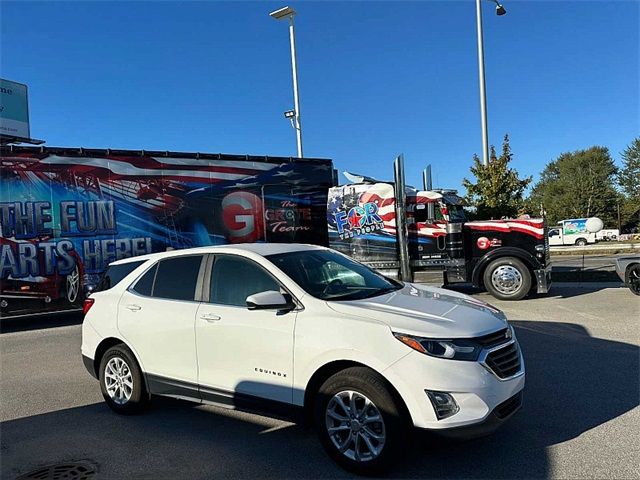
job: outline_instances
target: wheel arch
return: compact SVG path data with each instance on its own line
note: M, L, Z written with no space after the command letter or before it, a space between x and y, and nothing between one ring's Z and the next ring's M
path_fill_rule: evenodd
M100 372L99 374L100 365L102 358L108 349L119 344L123 345L131 352L139 366L142 371L142 367L140 361L133 349L130 348L125 341L119 338L115 337L107 337L100 342L96 348L93 361L93 368L97 378L99 378ZM143 371L143 376L145 375Z
M336 360L325 364L317 369L310 378L307 384L304 392L303 419L305 425L309 426L313 424L313 407L317 392L325 381L335 374L348 368L355 367L361 367L369 369L380 375L388 387L391 394L404 415L408 422L413 422L410 411L398 390L382 373L366 364L352 360Z
M472 280L472 284L476 287L481 287L483 284L483 279L484 272L488 265L495 260L506 257L514 257L524 262L529 270L532 279L535 279L534 270L542 268L540 262L529 252L520 248L510 247L501 247L487 253L482 257L478 261L474 267L471 278Z

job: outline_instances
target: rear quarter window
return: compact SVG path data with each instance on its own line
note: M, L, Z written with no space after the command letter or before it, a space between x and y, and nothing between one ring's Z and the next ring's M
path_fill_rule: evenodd
M145 262L143 261L135 261L109 266L102 276L95 289L94 290L95 292L107 290L115 286L125 277L139 266Z

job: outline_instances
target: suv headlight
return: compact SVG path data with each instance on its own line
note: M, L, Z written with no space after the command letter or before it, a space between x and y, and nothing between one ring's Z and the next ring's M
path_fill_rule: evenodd
M476 361L482 349L482 346L472 341L463 339L444 340L442 339L431 339L398 333L394 333L395 338L411 348L419 352L433 357L467 361Z

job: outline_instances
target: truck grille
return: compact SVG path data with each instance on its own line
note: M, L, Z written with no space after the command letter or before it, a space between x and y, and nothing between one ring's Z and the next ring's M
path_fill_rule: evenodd
M544 240L545 256L545 260L547 264L550 260L550 249L548 231L548 225L547 227L546 222L545 220L544 229Z
M504 379L512 376L519 372L521 368L521 357L519 348L517 342L514 341L489 353L486 358L485 361L486 366L500 378Z

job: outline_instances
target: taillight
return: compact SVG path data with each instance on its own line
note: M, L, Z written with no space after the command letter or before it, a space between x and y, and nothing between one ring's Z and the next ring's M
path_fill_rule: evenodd
M89 312L90 308L94 305L95 301L93 298L87 298L84 300L83 307L83 314L85 315Z

